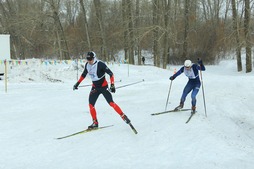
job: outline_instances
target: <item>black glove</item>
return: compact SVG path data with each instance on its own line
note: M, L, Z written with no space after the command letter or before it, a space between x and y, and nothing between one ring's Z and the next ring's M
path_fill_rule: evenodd
M77 90L80 83L78 82L73 86L73 90Z
M117 92L116 91L114 84L111 84L110 89L111 92L113 93Z
M198 58L198 63L199 65L203 65L203 64L202 60Z
M168 79L173 80L176 78L173 76L172 76Z

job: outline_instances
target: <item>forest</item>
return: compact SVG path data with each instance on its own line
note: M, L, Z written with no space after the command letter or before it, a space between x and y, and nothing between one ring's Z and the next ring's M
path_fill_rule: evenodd
M141 64L142 51L148 51L152 53L154 65L158 67L166 68L167 64L181 64L186 58L196 61L197 58L202 58L206 64L215 64L221 59L227 58L227 53L231 52L235 53L235 60L237 60L237 70L242 71L244 66L247 73L252 71L253 21L252 16L253 0L247 0L139 0L0 0L0 34L10 34L11 50L11 58L16 59L39 58L64 60L73 59L82 59L85 55L87 51L95 51L99 58L106 61L116 60L118 51L124 51L125 60L129 63L138 65ZM245 55L246 64L242 64L243 50Z

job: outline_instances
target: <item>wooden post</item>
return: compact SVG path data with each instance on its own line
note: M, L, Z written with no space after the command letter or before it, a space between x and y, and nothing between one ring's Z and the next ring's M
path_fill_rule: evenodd
M4 60L5 71L4 72L5 86L5 91L7 94L7 60Z

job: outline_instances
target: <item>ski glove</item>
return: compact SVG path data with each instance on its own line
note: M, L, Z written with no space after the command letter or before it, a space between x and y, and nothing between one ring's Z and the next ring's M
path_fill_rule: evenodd
M111 92L113 93L117 92L116 91L114 84L111 84L110 89Z
M73 86L73 90L77 90L80 83L78 82Z
M203 65L203 64L202 60L198 58L198 63L199 65Z
M172 76L168 79L173 80L176 78L173 76Z

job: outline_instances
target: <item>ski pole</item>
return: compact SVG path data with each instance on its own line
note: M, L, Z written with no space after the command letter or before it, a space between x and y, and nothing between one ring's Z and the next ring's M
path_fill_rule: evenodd
M77 81L79 77L78 75L79 71L79 70L78 66L79 68L78 62L78 58L77 61Z
M173 80L171 80L169 88L169 90L167 98L165 108L165 112L167 109L167 107L170 94L172 83Z
M78 87L85 87L92 86L92 84L89 84L85 85L81 85Z
M115 88L117 89L129 86L139 83L144 82L144 78L143 80L132 83L124 85L117 87Z
M167 107L170 94L172 83L173 80L171 80L169 88L169 90L166 103L165 108L165 112L167 109ZM174 75L176 73L176 69L174 69Z
M78 87L85 87L92 86L92 84L89 84L85 85L81 85ZM117 81L115 82L121 82L121 80Z
M201 65L200 66L200 74L201 82L203 97L204 105L205 111L205 115L207 118L206 104L205 99L204 88L202 76Z

